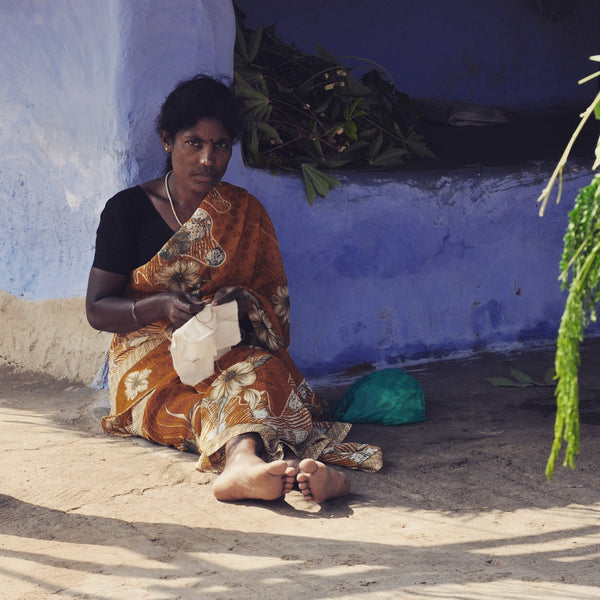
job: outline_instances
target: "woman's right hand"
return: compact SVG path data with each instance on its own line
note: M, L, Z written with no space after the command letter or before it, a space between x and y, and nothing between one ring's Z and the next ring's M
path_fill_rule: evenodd
M166 292L160 295L162 304L164 316L177 328L181 327L185 323L205 307L207 303L193 294L181 292Z
M90 272L86 297L86 312L90 325L100 330L121 334L125 334L166 318L177 328L181 326L205 307L206 302L192 294L172 291L133 300L125 296L129 276L112 273L93 268Z

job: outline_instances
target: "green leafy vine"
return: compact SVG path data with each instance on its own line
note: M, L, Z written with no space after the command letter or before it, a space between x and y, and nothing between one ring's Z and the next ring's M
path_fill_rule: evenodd
M563 439L566 443L564 466L574 467L575 456L580 449L579 400L578 369L580 364L580 344L584 338L584 331L589 322L597 320L596 308L600 297L600 175L596 175L591 184L581 189L575 202L575 206L569 215L569 223L564 240L564 248L560 264L562 288L569 290L558 333L555 359L557 412L554 431L554 440L546 469L546 477L551 479Z
M250 166L269 169L273 172L288 171L300 173L303 177L308 203L313 204L317 195L324 197L340 182L322 171L328 169L394 167L401 165L412 156L434 158L433 153L411 123L417 116L408 96L396 90L387 71L381 67L372 68L359 79L324 47L318 46L318 56L307 55L277 38L274 27L251 29L244 24L244 15L237 11L237 30L234 57L234 86L236 94L242 99L245 121L245 129L242 139L243 160ZM372 67L374 62L364 59Z
M558 332L555 359L557 412L554 429L554 439L546 467L546 478L551 479L563 440L566 444L563 466L574 468L576 454L580 451L579 394L578 371L580 364L580 345L584 338L585 327L597 320L597 306L600 299L600 175L595 175L590 184L579 191L573 209L569 214L569 221L564 238L563 251L560 262L560 273L561 289L569 291ZM540 215L544 214L545 208L555 182L559 180L558 203L562 190L562 174L570 151L586 120L594 113L599 117L600 95L599 93L583 115L548 184L538 199L541 204ZM600 138L595 152L596 158L592 169L600 167ZM582 83L600 75L600 70L580 81ZM591 60L600 62L600 56L592 56Z

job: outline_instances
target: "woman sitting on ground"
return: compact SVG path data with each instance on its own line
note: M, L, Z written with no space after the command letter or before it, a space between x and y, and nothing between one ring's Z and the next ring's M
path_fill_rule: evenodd
M289 341L289 303L287 283L274 227L260 202L244 190L222 181L241 129L240 105L228 86L207 76L198 76L179 84L166 99L157 120L157 130L167 156L168 170L165 176L122 191L106 202L98 228L94 261L89 277L86 304L87 317L92 327L114 333L109 358L110 415L103 418L103 428L109 433L141 436L158 443L200 454L198 469L220 473L213 486L218 500L277 499L297 485L306 499L318 502L349 492L349 476L328 464L376 472L381 466L381 451L375 446L343 442L350 425L319 421L322 405L287 353ZM172 333L209 304L214 306L237 300L242 341L215 362L215 373L193 386L183 384L176 372L170 351Z

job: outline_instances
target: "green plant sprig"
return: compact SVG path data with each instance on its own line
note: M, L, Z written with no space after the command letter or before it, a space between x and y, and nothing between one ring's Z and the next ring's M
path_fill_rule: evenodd
M568 292L557 336L555 359L556 385L555 393L557 408L553 442L545 471L547 479L551 479L564 440L566 446L563 466L575 467L575 457L580 451L579 392L578 370L580 365L580 345L584 338L585 330L589 323L597 321L597 306L600 299L600 175L596 175L588 186L583 187L576 197L574 207L569 214L569 221L563 242L563 250L559 264L561 288ZM558 178L557 204L561 200L563 171L573 146L584 125L593 113L600 120L600 92L582 114L580 120L547 184L538 199L541 204L539 214L543 216L552 190ZM600 166L600 137L595 148L594 170ZM600 76L600 70L578 81L582 84ZM590 60L600 63L600 55L593 55Z
M600 298L600 175L596 175L589 185L581 189L576 199L574 208L569 215L569 223L564 241L564 248L560 265L561 269L562 289L568 289L568 294L558 333L555 366L557 384L555 392L557 407L553 444L546 468L546 478L551 479L563 440L566 444L563 466L574 468L576 454L580 451L579 396L578 371L580 364L580 345L584 338L584 330L591 321L596 321L596 307Z
M313 204L317 195L324 197L340 181L324 173L324 169L390 167L402 165L411 156L434 158L423 138L407 121L417 115L408 97L395 89L385 68L372 69L359 80L325 48L317 44L318 56L305 54L278 39L273 27L249 29L238 11L234 65L234 87L244 106L245 131L242 137L242 154L246 164L259 168L297 172L303 177L308 203Z
M591 115L595 114L596 118L600 118L600 91L592 102L580 116L580 121L563 152L546 186L536 201L540 204L539 215L543 216L553 188L558 178L558 189L556 203L559 204L562 193L562 180L564 169L573 146L585 124ZM595 160L591 170L594 170L600 166L600 136L595 151ZM578 81L580 85L600 76L600 70ZM600 63L600 55L590 56L590 60Z

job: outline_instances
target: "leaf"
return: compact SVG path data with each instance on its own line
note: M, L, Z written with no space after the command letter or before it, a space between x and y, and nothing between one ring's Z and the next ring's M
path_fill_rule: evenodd
M271 107L269 97L254 88L243 78L239 72L236 72L234 76L234 90L237 96L242 98L244 112L251 113L254 119L259 120L266 119L270 115Z
M383 135L380 131L375 138L371 143L369 150L369 162L372 163L374 159L380 151L383 141Z
M266 97L269 97L269 92L267 84L265 78L261 75L256 79L258 79L257 84L258 90L263 93Z
M332 96L327 96L327 97L324 102L323 102L315 108L314 109L314 113L319 114L323 113L327 110L334 99L334 97Z
M510 370L512 376L518 381L525 384L534 386L536 384L534 380L528 375L512 367Z
M245 67L241 67L237 69L234 75L234 80L237 82L238 79L240 79L251 86L251 87L255 87L261 77L261 74L250 68Z
M323 196L326 196L329 190L339 184L338 180L332 177L326 175L320 171L310 165L306 165L307 169L311 175L312 180L318 193Z
M311 165L304 162L301 167L305 182L305 185L307 189L307 197L309 188L308 182L310 182L310 186L322 197L326 197L330 189L339 184L337 179L327 176ZM313 196L312 203L309 196L309 203L312 204L315 198Z
M241 55L245 61L249 62L248 57L248 52L246 42L242 31L238 23L236 23L236 38L235 45L236 49Z
M344 126L344 131L348 138L354 141L358 140L357 139L357 128L356 124L352 121L348 121Z
M268 103L269 98L254 88L238 74L236 74L235 79L235 89L236 95L241 96L244 98L255 99L261 100L263 102Z
M255 59L261 44L262 38L262 27L258 27L258 28L254 30L251 37L249 46L247 51L247 55L248 61L252 63Z
M336 169L341 167L351 162L347 159L333 160L334 159L330 160L326 160L323 164L323 166L328 168L331 169Z
M253 116L255 120L260 121L265 120L269 118L271 108L270 104L259 99L248 99L244 101L244 108Z
M597 169L600 164L600 136L599 138L595 148L595 160L591 170L593 170Z
M259 146L258 135L257 127L252 127L251 132L249 147L250 151L255 155L258 154L259 150Z
M547 385L551 386L555 384L555 371L553 367L549 367L546 371L544 377L544 381Z
M344 118L349 121L357 116L363 116L357 113L355 116L355 111L358 105L362 102L363 98L356 98L350 105L345 108L344 113ZM364 111L361 112L364 114Z
M316 44L317 51L319 56L326 61L334 65L338 65L340 63L333 54L326 48L318 42Z
M366 140L360 140L348 146L345 152L347 153L351 153L363 148L370 145L369 144Z
M404 141L405 139L405 135L402 129L402 128L398 122L394 122L393 124L394 134L400 139Z
M510 368L510 373L514 379L510 379L505 377L500 377L484 378L493 385L497 386L512 387L528 387L549 385L553 385L553 370L551 367L546 373L544 383L537 382L527 374L514 368Z
M496 387L525 387L522 385L516 384L514 381L505 377L489 377L484 379Z
M438 157L434 154L423 139L414 139L410 137L406 141L408 148L416 155L423 158L430 158L434 159Z
M346 84L345 89L347 94L355 96L368 96L372 93L370 88L366 86L361 83L349 72L346 77Z
M325 157L323 151L321 143L319 139L320 138L315 137L313 140L313 144L318 153L320 157L319 161L321 165L325 160Z
M310 206L314 205L314 202L316 198L316 191L311 179L303 170L303 175L306 193L307 200Z
M386 150L380 154L370 162L371 165L376 166L392 166L396 165L403 164L406 156L410 154L407 150L396 148L392 148L387 150Z
M257 128L267 136L268 141L274 140L279 144L283 143L278 131L270 125L262 121L261 121L256 124Z
M302 150L306 157L310 162L319 163L323 161L324 157L319 146L316 146L313 141L310 141L306 139L302 139L297 141L297 149Z

